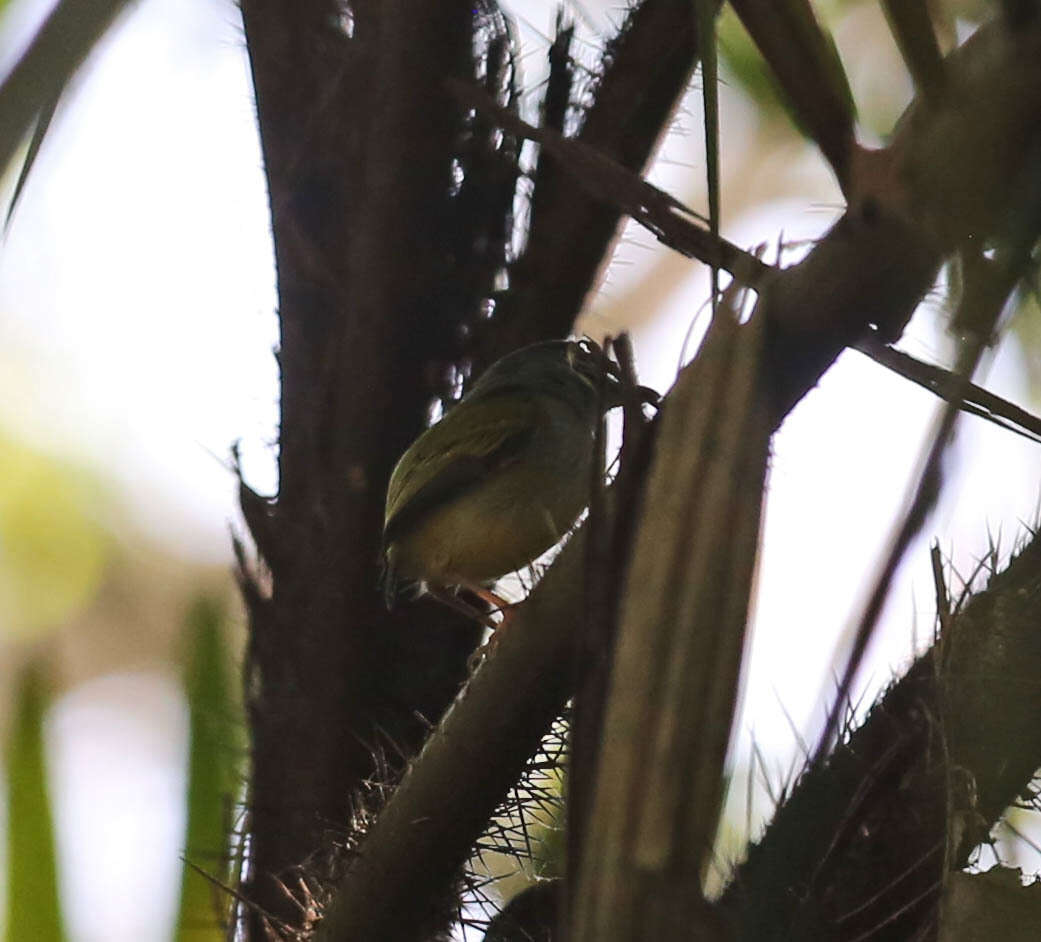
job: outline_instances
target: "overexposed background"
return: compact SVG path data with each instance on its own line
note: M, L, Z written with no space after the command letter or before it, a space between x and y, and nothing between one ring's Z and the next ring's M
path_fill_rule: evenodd
M147 942L168 938L180 879L188 724L180 678L184 612L203 591L234 601L228 528L237 520L234 480L224 465L232 442L241 441L246 475L259 492L274 491L277 400L275 288L266 198L241 22L231 0L143 0L123 17L83 69L54 120L0 255L0 677L5 693L22 663L42 654L55 669L60 692L46 725L68 926L72 939ZM855 353L847 353L788 421L776 440L745 702L734 759L736 798L722 854L733 854L770 808L759 780L752 821L746 818L744 782L752 739L767 759L769 782L779 786L819 728L846 632L855 621L906 495L937 401ZM934 607L927 546L933 538L966 575L997 533L1008 548L1037 515L1039 447L966 417L951 455L947 492L902 568L857 692L871 692L888 682L932 632ZM840 194L821 160L781 112L750 100L733 79L721 83L723 233L742 246L819 236L840 212ZM631 224L580 326L592 335L632 328L642 380L664 391L680 363L684 339L708 295L708 278L701 266L669 253ZM908 100L912 89L875 3L847 3L832 23L869 139L885 133ZM705 209L699 78L663 145L651 179L697 209ZM994 391L1030 406L1039 353L1009 336L988 359L983 380ZM526 86L538 89L556 10L554 2L515 0ZM942 362L950 354L941 292L915 316L902 346L918 356ZM7 69L49 7L39 0L10 0L0 20L0 66ZM594 44L620 15L615 3L585 1L578 19L580 39ZM1020 863L1036 870L1041 862L1020 848Z

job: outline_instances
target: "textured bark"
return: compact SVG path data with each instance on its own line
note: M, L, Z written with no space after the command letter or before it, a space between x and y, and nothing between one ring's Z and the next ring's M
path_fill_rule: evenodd
M648 477L623 593L588 835L577 869L577 885L568 938L581 942L699 937L699 929L715 923L697 890L704 859L713 843L724 791L724 768L745 645L745 634L771 433L763 370L764 321L755 319L742 329L733 308L723 301L694 363L682 373L663 407L658 440Z
M454 707L446 716L373 825L317 928L318 942L399 942L421 938L433 887L444 886L466 860L493 812L516 781L554 718L559 715L570 692L569 634L582 607L583 540L580 534L572 540L503 633L492 656L479 668Z
M463 125L460 109L442 92L444 76L472 76L472 4L352 3L353 21L346 30L340 5L330 0L247 0L242 8L253 73L272 213L279 291L281 393L278 496L269 501L243 490L243 508L267 574L243 574L251 622L247 688L252 748L250 899L262 910L292 925L301 915L276 882L325 845L325 830L349 820L353 792L376 771L375 752L386 751L393 769L420 745L427 720L435 722L457 690L478 631L440 607L424 604L393 614L385 612L377 585L383 498L391 464L422 427L431 398L446 390L448 366L459 357L459 325L474 316L450 290L456 261L447 253L445 231L460 219L449 197L452 156L459 151ZM253 912L250 937L261 938L262 920Z
M847 940L861 938L890 942L933 937L944 871L962 866L1006 808L1026 789L1041 760L1041 631L1041 539L1036 537L949 622L936 645L890 688L860 728L822 765L805 773L735 878L722 903L733 922L735 938L742 940Z

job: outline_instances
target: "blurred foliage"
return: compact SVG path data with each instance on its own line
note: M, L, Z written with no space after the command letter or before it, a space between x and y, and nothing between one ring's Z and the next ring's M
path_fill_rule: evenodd
M0 625L9 638L21 638L62 623L91 600L100 586L109 552L108 538L95 513L102 491L87 473L0 435Z
M184 871L176 937L183 942L219 941L227 936L218 919L230 900L226 893L194 868L198 868L226 886L231 875L230 852L233 816L241 785L241 761L244 755L243 727L235 693L236 687L224 630L226 615L222 603L207 595L195 600L186 618L186 636L189 648L185 681L190 713L190 741Z
M538 879L563 878L565 869L566 836L561 815L557 820L547 820L537 823L533 837L533 846L536 850L534 857L534 876Z
M726 66L730 78L756 103L760 120L764 122L782 120L786 114L777 85L764 60L732 8L726 5L717 20L717 32L720 56Z
M34 666L23 671L16 697L15 714L5 752L8 799L8 878L6 938L9 942L59 942L64 938L59 897L55 845L44 752L43 721L46 699L40 671Z
M729 7L735 10L770 82L775 88L775 99L781 103L790 124L815 143L841 180L846 176L850 138L853 134L857 111L843 61L838 52L829 22L825 20L826 9L811 6L808 0L773 0L765 4L758 0L735 0ZM756 59L745 57L746 66L754 64Z
M1010 329L1023 351L1025 368L1029 383L1031 401L1036 404L1041 404L1041 305L1038 293L1032 290L1020 292L1018 298L1019 302L1010 322Z
M228 884L232 869L230 854L234 808L241 799L244 742L236 680L226 638L227 617L223 603L210 596L199 596L184 621L187 652L184 683L190 714L190 742L184 851L185 861L175 938L181 942L217 942L226 938L221 916L231 899L218 884ZM5 753L8 802L8 854L6 939L10 942L61 942L64 938L60 907L53 822L44 755L43 722L47 701L39 669L31 665L21 673L12 726Z
M799 126L795 115L789 108L769 67L732 8L725 4L717 21L720 58L725 64L726 78L742 89L756 105L760 122L780 130ZM902 82L902 76L883 73L881 80L856 91L858 119L871 133L886 135L903 106L892 102L891 95L897 94ZM993 13L993 5L980 0L939 0L930 5L937 31L945 48L954 40L952 22L959 21L963 27L980 22ZM866 0L814 0L812 6L825 32L837 32L843 23L869 5ZM896 43L887 30L868 37L873 56L878 53L877 42ZM877 74L879 67L877 59L868 71ZM864 11L878 14L880 26L884 19L880 10ZM858 36L865 19L858 16ZM854 62L843 61L848 70Z
M773 75L760 52L731 6L725 4L717 20L717 31L720 55L726 65L731 78L741 87L758 106L760 120L795 123L795 116L788 108ZM866 0L821 0L812 5L823 28L827 30L851 8L862 4Z

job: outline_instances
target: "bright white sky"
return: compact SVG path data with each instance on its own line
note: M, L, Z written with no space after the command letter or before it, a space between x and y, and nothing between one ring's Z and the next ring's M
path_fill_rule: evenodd
M156 539L213 560L228 558L227 521L233 514L233 481L220 465L233 441L242 438L251 475L261 488L274 486L273 460L264 443L274 438L277 376L272 351L277 338L273 268L265 192L240 21L234 4L206 0L148 0L134 8L94 57L49 135L0 258L0 328L8 387L0 415L32 435L83 453L116 477L133 503L138 521Z
M226 523L236 517L232 481L216 459L242 438L249 477L263 490L272 490L276 394L274 288L267 210L241 26L231 0L144 0L100 49L49 135L0 258L0 422L49 447L84 457L118 482L146 535L175 551L208 561L230 561ZM747 753L750 732L781 770L797 752L785 712L807 738L813 738L840 633L855 618L908 486L936 402L855 354L848 354L784 426L775 446L755 628L738 760ZM105 679L67 696L52 717L51 731L70 923L74 940L151 942L170 918L179 846L185 741L183 706L165 676L137 675ZM1038 449L971 418L957 439L955 473L941 507L926 529L966 572L985 547L988 527L1011 541L1034 516L1038 493ZM725 216L725 235L743 245L819 235L831 220L838 194L813 152L795 143L759 164L753 110L725 84L723 162L746 176L724 179L723 195L777 191L753 216L735 209ZM631 227L603 289L591 304L588 330L640 321L635 338L644 380L662 389L671 381L690 320L706 298L707 282L695 264L646 249L652 240ZM877 687L907 660L914 626L920 640L932 630L933 608L926 539L921 541L903 568L865 674ZM702 206L699 120L695 98L665 146L654 180ZM531 26L547 34L556 12L553 3L515 3L524 9L527 83L537 83L542 48ZM1007 343L990 364L987 381L997 392L1026 401L1018 352ZM905 346L919 355L939 357L945 346L928 309L917 316ZM854 36L847 51L853 76L867 74ZM14 13L24 21L35 0L23 0ZM100 856L101 832L113 851Z

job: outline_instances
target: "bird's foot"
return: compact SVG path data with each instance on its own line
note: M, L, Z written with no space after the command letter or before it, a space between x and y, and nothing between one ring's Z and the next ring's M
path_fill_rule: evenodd
M512 619L514 605L510 605L505 611L500 610L503 616L501 620L492 628L492 632L487 641L473 652L468 659L467 664L468 669L471 674L486 657L493 653L500 641L504 629Z
M427 592L439 601L468 618L474 620L488 628L495 630L499 623L492 616L498 608L491 612L483 611L457 596L451 591L438 587L427 585Z
M478 584L464 584L463 587L490 605L493 613L501 613L505 616L515 603L511 603L494 592L492 590Z

